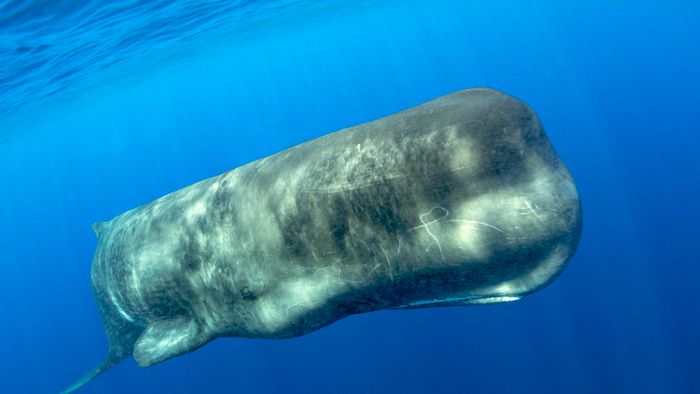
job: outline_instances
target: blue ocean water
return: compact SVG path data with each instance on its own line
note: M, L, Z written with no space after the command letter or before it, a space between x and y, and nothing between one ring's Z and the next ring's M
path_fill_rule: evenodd
M575 176L584 206L584 233L578 252L564 273L551 286L518 302L491 306L378 312L347 318L310 335L290 340L219 339L190 354L143 370L129 359L85 386L84 393L606 393L700 393L700 305L696 290L699 277L700 170L698 113L700 98L700 3L691 0L649 1L596 0L583 2L426 0L384 1L124 1L0 1L0 339L0 393L57 393L103 359L108 347L90 289L89 269L96 241L90 225L195 182L335 130L368 121L457 90L481 85L501 89L526 101L538 112L557 151Z

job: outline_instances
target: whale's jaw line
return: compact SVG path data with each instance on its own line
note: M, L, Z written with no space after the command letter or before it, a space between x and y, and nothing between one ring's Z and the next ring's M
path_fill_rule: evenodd
M511 302L517 301L524 297L523 295L491 295L483 296L473 295L475 296L454 297L443 299L437 299L416 301L399 307L398 309L403 309L443 306L455 306L480 305Z

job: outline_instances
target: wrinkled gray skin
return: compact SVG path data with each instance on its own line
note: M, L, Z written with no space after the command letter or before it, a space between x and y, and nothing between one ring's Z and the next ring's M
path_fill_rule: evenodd
M140 366L148 366L193 350L218 337L288 338L306 334L349 315L383 309L482 304L516 300L547 285L560 272L577 247L581 230L581 209L573 179L552 148L535 113L524 103L503 93L488 89L472 89L458 92L372 122L333 133L190 186L118 216L111 221L94 225L99 241L92 268L92 285L110 343L108 359L65 391L72 391L132 353Z

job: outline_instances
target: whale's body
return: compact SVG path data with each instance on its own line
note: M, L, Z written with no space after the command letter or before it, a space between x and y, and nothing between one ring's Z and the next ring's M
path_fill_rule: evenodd
M349 315L383 309L478 304L516 300L548 284L560 272L577 247L581 229L581 209L573 179L552 148L534 112L520 100L490 89L472 89L458 92L384 118L321 137L190 186L125 213L109 222L94 225L99 240L92 267L92 286L111 346L105 361L66 391L72 391L131 354L141 366L148 366L195 349L218 337L288 338L308 333Z

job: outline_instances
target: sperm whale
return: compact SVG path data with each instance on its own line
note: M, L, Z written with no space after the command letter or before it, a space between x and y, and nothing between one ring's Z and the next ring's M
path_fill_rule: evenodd
M218 337L289 338L312 332L347 316L376 310L470 305L514 301L546 286L560 273L577 248L582 228L581 206L573 178L552 147L535 112L522 101L493 89L480 88L460 91L386 117L320 137L192 185L124 213L110 221L92 225L99 240L91 270L92 287L109 342L109 353L103 362L64 391L71 392L131 355L140 366L149 366L195 350Z

